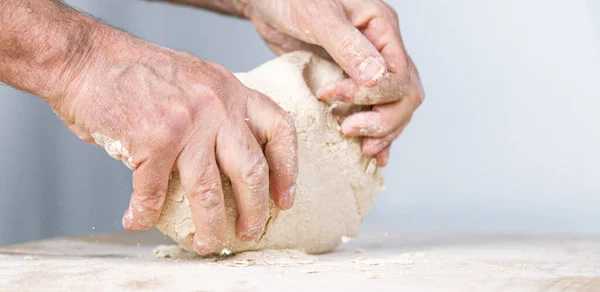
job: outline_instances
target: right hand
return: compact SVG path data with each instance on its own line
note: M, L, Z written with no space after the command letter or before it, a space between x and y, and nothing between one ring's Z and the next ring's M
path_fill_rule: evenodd
M236 225L237 236L243 240L252 240L262 235L268 216L269 194L278 207L285 210L291 208L294 200L297 171L297 145L295 129L291 117L267 97L242 85L233 75L220 65L203 61L189 54L174 51L150 44L114 30L99 33L96 47L67 72L72 80L64 90L64 97L55 110L74 133L88 142L100 142L110 152L120 152L123 162L133 169L133 194L123 220L124 227L131 231L146 230L155 225L161 214L171 172L177 170L191 207L195 227L194 248L199 254L210 254L223 246L226 234L226 214L220 176L220 170L231 180L239 216ZM118 143L104 143L102 137L119 142L124 150L119 150Z
M332 102L339 101L372 106L371 110L356 113L346 118L340 127L345 136L362 137L362 150L364 154L375 157L379 166L385 166L388 160L391 144L404 130L416 110L424 99L424 93L416 67L407 53L401 35L397 12L382 0L250 0L244 10L244 15L252 21L260 35L274 52L281 54L298 50L310 51L328 59L333 59L351 77L319 89L316 94L320 100Z

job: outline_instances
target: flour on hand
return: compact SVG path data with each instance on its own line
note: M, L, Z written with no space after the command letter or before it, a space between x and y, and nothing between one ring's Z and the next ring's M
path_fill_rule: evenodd
M226 177L222 177L227 212L228 232L226 250L234 252L263 249L299 249L311 253L323 253L331 250L342 242L341 238L356 237L361 223L372 207L377 193L383 189L383 180L381 170L377 168L372 158L362 155L360 147L360 139L344 137L339 130L339 122L345 115L364 109L357 106L339 104L331 105L318 101L314 93L317 89L345 78L343 72L338 66L307 52L293 52L266 63L250 72L236 74L243 84L268 96L291 115L294 119L298 137L298 168L297 195L294 206L290 211L279 211L271 201L269 220L264 234L258 241L244 242L235 237L235 222L237 215L230 182ZM192 251L192 241L195 230L189 204L176 172L170 182L165 206L157 227L185 248Z

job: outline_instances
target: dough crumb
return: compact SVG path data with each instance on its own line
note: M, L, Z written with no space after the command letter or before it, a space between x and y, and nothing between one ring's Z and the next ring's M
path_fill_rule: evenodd
M330 105L327 110L329 111L327 112L332 112L334 109L338 107L338 104L336 103L334 103Z
M33 256L26 256L25 255L24 260L29 261L33 260L37 260L37 257Z
M253 261L251 260L237 260L226 264L227 266L234 267L247 267L251 265L252 265Z
M315 263L315 257L307 254L305 252L298 250L278 250L266 249L266 250L242 252L222 261L224 264L229 266L234 265L243 265L247 262L252 265L267 266L295 266L311 264Z
M122 144L119 140L115 140L105 135L97 133L92 133L91 135L97 145L104 148L107 153L113 158L118 160L122 160L125 165L129 168L133 170L135 169L135 165L133 163L133 158L128 151Z
M232 254L232 251L226 248L223 248L220 253L221 256L228 256Z
M368 163L364 171L364 174L371 175L375 174L377 169L377 162L375 158L372 158Z
M424 252L415 252L413 253L404 253L400 255L401 257L406 258L422 258L426 257L426 253Z
M158 245L153 251L156 258L161 259L165 258L178 259L185 259L194 258L198 256L193 253L187 251L181 247L177 245Z
M353 263L370 266L387 265L387 266L394 265L413 265L416 263L413 261L409 261L402 259L364 259L364 257L359 257L352 261L352 263Z
M345 244L351 241L352 239L351 237L347 236L343 236L341 237L341 241L344 245Z

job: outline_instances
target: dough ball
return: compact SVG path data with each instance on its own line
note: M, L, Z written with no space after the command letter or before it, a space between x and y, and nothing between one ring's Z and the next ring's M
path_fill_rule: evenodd
M360 139L343 137L339 130L339 120L343 118L332 113L333 107L317 100L314 93L319 87L344 78L344 72L335 65L308 52L294 52L268 62L248 73L235 74L243 84L268 96L290 114L294 119L298 137L299 174L297 184L297 194L293 208L288 211L279 211L271 201L269 218L264 235L254 242L244 242L235 237L235 222L237 215L230 182L226 177L222 177L227 212L228 234L227 248L234 252L262 249L300 249L310 253L321 253L330 251L340 244L342 237L354 237L358 235L359 226L372 207L377 193L383 189L383 178L373 159L362 154L360 148ZM157 228L190 251L195 230L187 198L175 172L170 182L164 209ZM335 109L350 112L357 109L346 105Z

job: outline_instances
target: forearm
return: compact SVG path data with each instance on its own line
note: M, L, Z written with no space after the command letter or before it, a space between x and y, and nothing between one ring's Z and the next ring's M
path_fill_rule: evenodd
M252 0L147 0L150 1L158 1L175 3L188 5L208 9L217 12L238 17L245 18L247 14L248 3Z
M0 0L0 81L22 90L38 95L46 101L54 108L58 107L65 92L86 63L85 59L90 57L92 44L95 37L98 25L96 21L69 8L56 0Z

